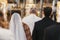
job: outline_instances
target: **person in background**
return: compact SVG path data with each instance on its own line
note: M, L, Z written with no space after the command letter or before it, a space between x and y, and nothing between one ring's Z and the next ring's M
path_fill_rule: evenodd
M10 27L8 27L9 25L8 21L5 21L3 15L2 11L0 11L0 20L2 20L1 24L2 22L2 27L8 29Z
M24 22L29 28L32 36L32 32L34 28L34 23L42 19L38 17L37 14L36 9L32 8L31 7L30 15L23 18L22 20L23 24Z
M14 40L14 36L13 32L6 28L9 26L5 24L4 26L5 21L4 23L3 13L0 11L0 40Z
M9 26L9 29L13 32L15 36L15 40L27 40L26 37L23 26L20 15L18 13L14 13L11 18Z
M50 7L45 7L44 9L44 13L45 17L41 20L35 23L35 24L32 36L32 40L43 40L44 30L46 28L51 25L55 24L57 23L50 18L50 17L52 10L52 8Z
M56 19L57 13L56 15L57 11L57 4L55 4L52 8L53 12L52 10L53 14L52 15L54 19L54 21L57 21L57 17Z

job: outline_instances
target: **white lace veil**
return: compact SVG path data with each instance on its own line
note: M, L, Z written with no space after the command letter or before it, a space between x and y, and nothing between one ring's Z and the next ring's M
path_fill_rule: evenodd
M11 18L9 26L9 28L15 35L15 40L26 40L26 36L24 30L21 19L20 15L18 13L14 13Z

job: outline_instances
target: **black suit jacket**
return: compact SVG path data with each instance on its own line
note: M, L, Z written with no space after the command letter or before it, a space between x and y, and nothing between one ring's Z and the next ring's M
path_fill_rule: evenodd
M60 40L60 24L56 24L56 25L51 26L45 29L44 34L44 40Z
M46 17L41 20L35 23L34 30L33 29L32 39L35 40L43 40L44 29L49 26L57 23L53 21L49 18L47 17Z

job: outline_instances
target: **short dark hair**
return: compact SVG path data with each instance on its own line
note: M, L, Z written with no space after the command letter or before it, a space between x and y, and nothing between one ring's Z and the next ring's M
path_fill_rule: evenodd
M44 12L45 18L46 16L49 17L52 11L52 8L50 7L46 7L44 8Z

